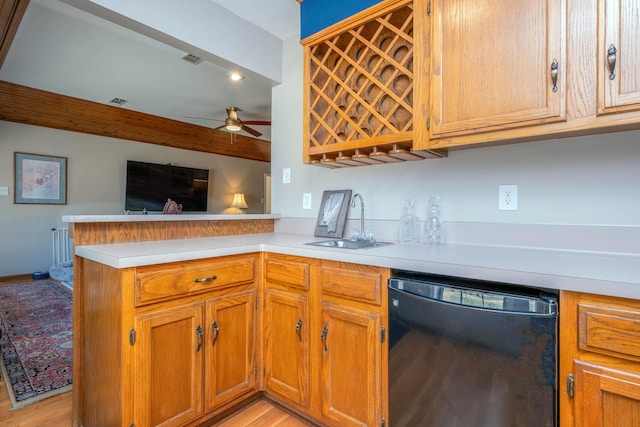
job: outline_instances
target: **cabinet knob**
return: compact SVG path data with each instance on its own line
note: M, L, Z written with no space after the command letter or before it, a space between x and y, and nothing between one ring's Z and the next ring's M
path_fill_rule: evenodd
M607 52L607 58L609 70L610 74L609 73L609 78L610 80L614 80L616 76L615 73L614 74L617 58L617 51L616 47L612 44L611 44Z

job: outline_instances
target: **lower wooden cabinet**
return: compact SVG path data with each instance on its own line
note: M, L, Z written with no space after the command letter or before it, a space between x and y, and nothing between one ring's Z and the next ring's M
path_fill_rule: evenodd
M381 327L382 315L378 313L352 308L347 305L323 302L322 307L323 330L321 334L322 348L321 382L322 386L322 412L324 417L341 426L370 426L381 425L381 398L382 394L381 383L382 372L381 359L382 344Z
M201 415L203 410L202 397L204 340L203 323L203 304L190 304L158 312L144 314L136 317L136 324L131 340L134 349L136 378L134 383L135 426L179 426Z
M573 292L562 292L560 298L561 345L560 352L560 427L631 427L640 426L640 301Z
M74 426L98 427L103 426L141 427L158 426L196 426L258 391L256 384L257 296L261 273L260 255L249 254L151 266L118 269L83 259L79 260L79 269L82 273L78 279L74 303L74 360L77 365L74 369L74 408Z
M254 389L256 385L255 336L255 318L254 314L257 308L256 289L244 290L206 301L206 320L207 330L205 346L205 383L206 411L210 411L223 404Z
M640 426L640 376L593 364L585 363L581 361L574 361L575 387L575 426L590 427L623 426Z
M310 341L311 335L310 279L311 267L316 261L298 257L268 254L265 259L265 281L264 364L265 388L267 393L302 411L309 411L311 403L311 346Z
M265 382L267 391L285 401L297 404L304 408L308 408L310 403L310 392L309 327L310 323L309 318L308 299L307 295L298 295L292 292L275 289L266 289L265 327Z
M264 339L265 389L267 393L324 424L332 426L382 426L386 416L386 387L385 378L387 355L385 338L386 312L386 287L389 271L383 268L274 254L265 254L265 312Z
M146 313L136 317L134 349L136 379L134 383L135 425L166 426L177 426L182 425L255 388L255 327L254 318L256 291L251 289L211 299L203 303L189 304L157 312ZM203 385L206 404L203 406Z
M249 254L193 261L118 269L80 258L74 305L74 356L77 363L74 370L74 426L164 426L198 426L262 390L291 408L327 426L383 426L387 417L387 346L385 340L387 320L386 286L390 269L276 254Z

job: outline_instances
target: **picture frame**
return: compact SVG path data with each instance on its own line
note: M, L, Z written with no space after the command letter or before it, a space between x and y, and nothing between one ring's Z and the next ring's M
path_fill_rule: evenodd
M330 190L324 191L318 215L314 236L319 237L343 238L347 214L351 199L351 190Z
M63 157L16 152L14 152L14 204L56 204L65 205L67 201L67 158Z

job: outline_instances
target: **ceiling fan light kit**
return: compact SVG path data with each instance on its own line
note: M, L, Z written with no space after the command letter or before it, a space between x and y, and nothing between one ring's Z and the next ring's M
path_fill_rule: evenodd
M259 137L263 135L256 130L245 125L248 124L262 126L270 126L272 121L248 121L244 122L238 118L238 114L239 108L235 107L230 107L226 109L227 113L227 117L224 121L224 125L214 128L214 130L224 129L233 133L234 132L244 131L255 137ZM206 120L222 121L222 120L207 118L186 116L184 117Z
M236 132L241 130L242 128L242 123L238 120L234 120L228 117L225 121L225 128L229 131Z

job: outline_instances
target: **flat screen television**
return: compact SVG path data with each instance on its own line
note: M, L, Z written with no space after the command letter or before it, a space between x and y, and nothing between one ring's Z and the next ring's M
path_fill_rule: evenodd
M157 164L127 160L125 210L132 211L162 211L168 198L172 199L183 206L183 212L202 212L207 211L208 186L209 170L200 169L162 164Z

